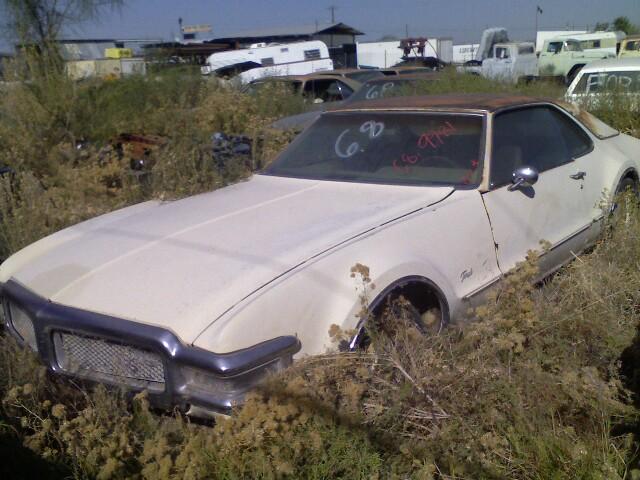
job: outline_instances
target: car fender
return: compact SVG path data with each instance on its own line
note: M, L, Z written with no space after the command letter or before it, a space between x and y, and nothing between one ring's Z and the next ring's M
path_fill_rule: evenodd
M194 346L218 352L237 350L283 334L298 336L302 343L301 354L321 354L332 346L328 334L330 327L335 324L347 331L358 327L358 314L362 307L360 296L365 293L365 304L370 304L380 293L399 280L411 276L423 277L436 285L444 293L452 318L462 311L463 299L484 288L501 275L497 263L491 230L481 197L477 189L456 193L440 204L426 208L393 222L386 224L306 262L234 306L213 322L195 339ZM357 264L368 266L372 282L365 285L357 275L352 276L351 267ZM465 222L452 222L451 218L464 218Z

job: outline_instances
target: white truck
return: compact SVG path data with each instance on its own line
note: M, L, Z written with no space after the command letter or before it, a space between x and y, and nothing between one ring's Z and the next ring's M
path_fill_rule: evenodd
M535 51L535 45L531 42L508 42L504 43L498 43L493 46L492 56L483 60L481 67L480 74L485 77L490 79L512 83L517 83L522 80L530 80L538 75L537 58Z
M214 53L207 58L206 65L201 68L202 75L214 75L228 79L235 78L244 84L264 77L298 75L303 75L320 71L333 70L333 62L329 56L327 45L321 41L308 41L288 44L268 44L262 43L251 45L251 48Z

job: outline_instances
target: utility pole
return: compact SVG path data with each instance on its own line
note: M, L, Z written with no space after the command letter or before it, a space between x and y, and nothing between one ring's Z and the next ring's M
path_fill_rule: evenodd
M535 34L536 40L537 42L538 24L538 16L539 14L543 14L543 11L539 5L536 6L535 21Z
M335 11L338 7L334 5L332 5L327 9L331 11L331 22L334 23L335 23Z

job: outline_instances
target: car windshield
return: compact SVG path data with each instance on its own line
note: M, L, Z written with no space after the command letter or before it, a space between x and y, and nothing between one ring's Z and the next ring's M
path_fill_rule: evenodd
M580 94L585 94L603 92L621 92L626 93L631 92L636 93L640 93L640 70L636 71L620 71L598 72L592 72L584 73L578 82L573 93Z
M389 78L385 81L381 81L367 82L349 98L349 102L365 100L370 100L378 98L383 98L395 96L401 96L416 95L422 93L428 93L428 85L435 80L426 78L422 79L405 79L401 77L395 77Z
M480 183L482 172L483 117L478 115L406 112L337 112L324 115L297 138L263 173L269 175L312 179L405 185L476 185Z

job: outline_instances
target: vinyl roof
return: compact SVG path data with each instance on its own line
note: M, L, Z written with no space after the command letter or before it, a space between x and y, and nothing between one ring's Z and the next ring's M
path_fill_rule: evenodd
M560 105L557 100L527 96L503 94L450 94L446 95L402 96L355 102L351 103L347 106L334 111L351 110L371 110L400 109L404 110L413 109L436 109L482 111L492 112L504 108L540 102L549 102Z

